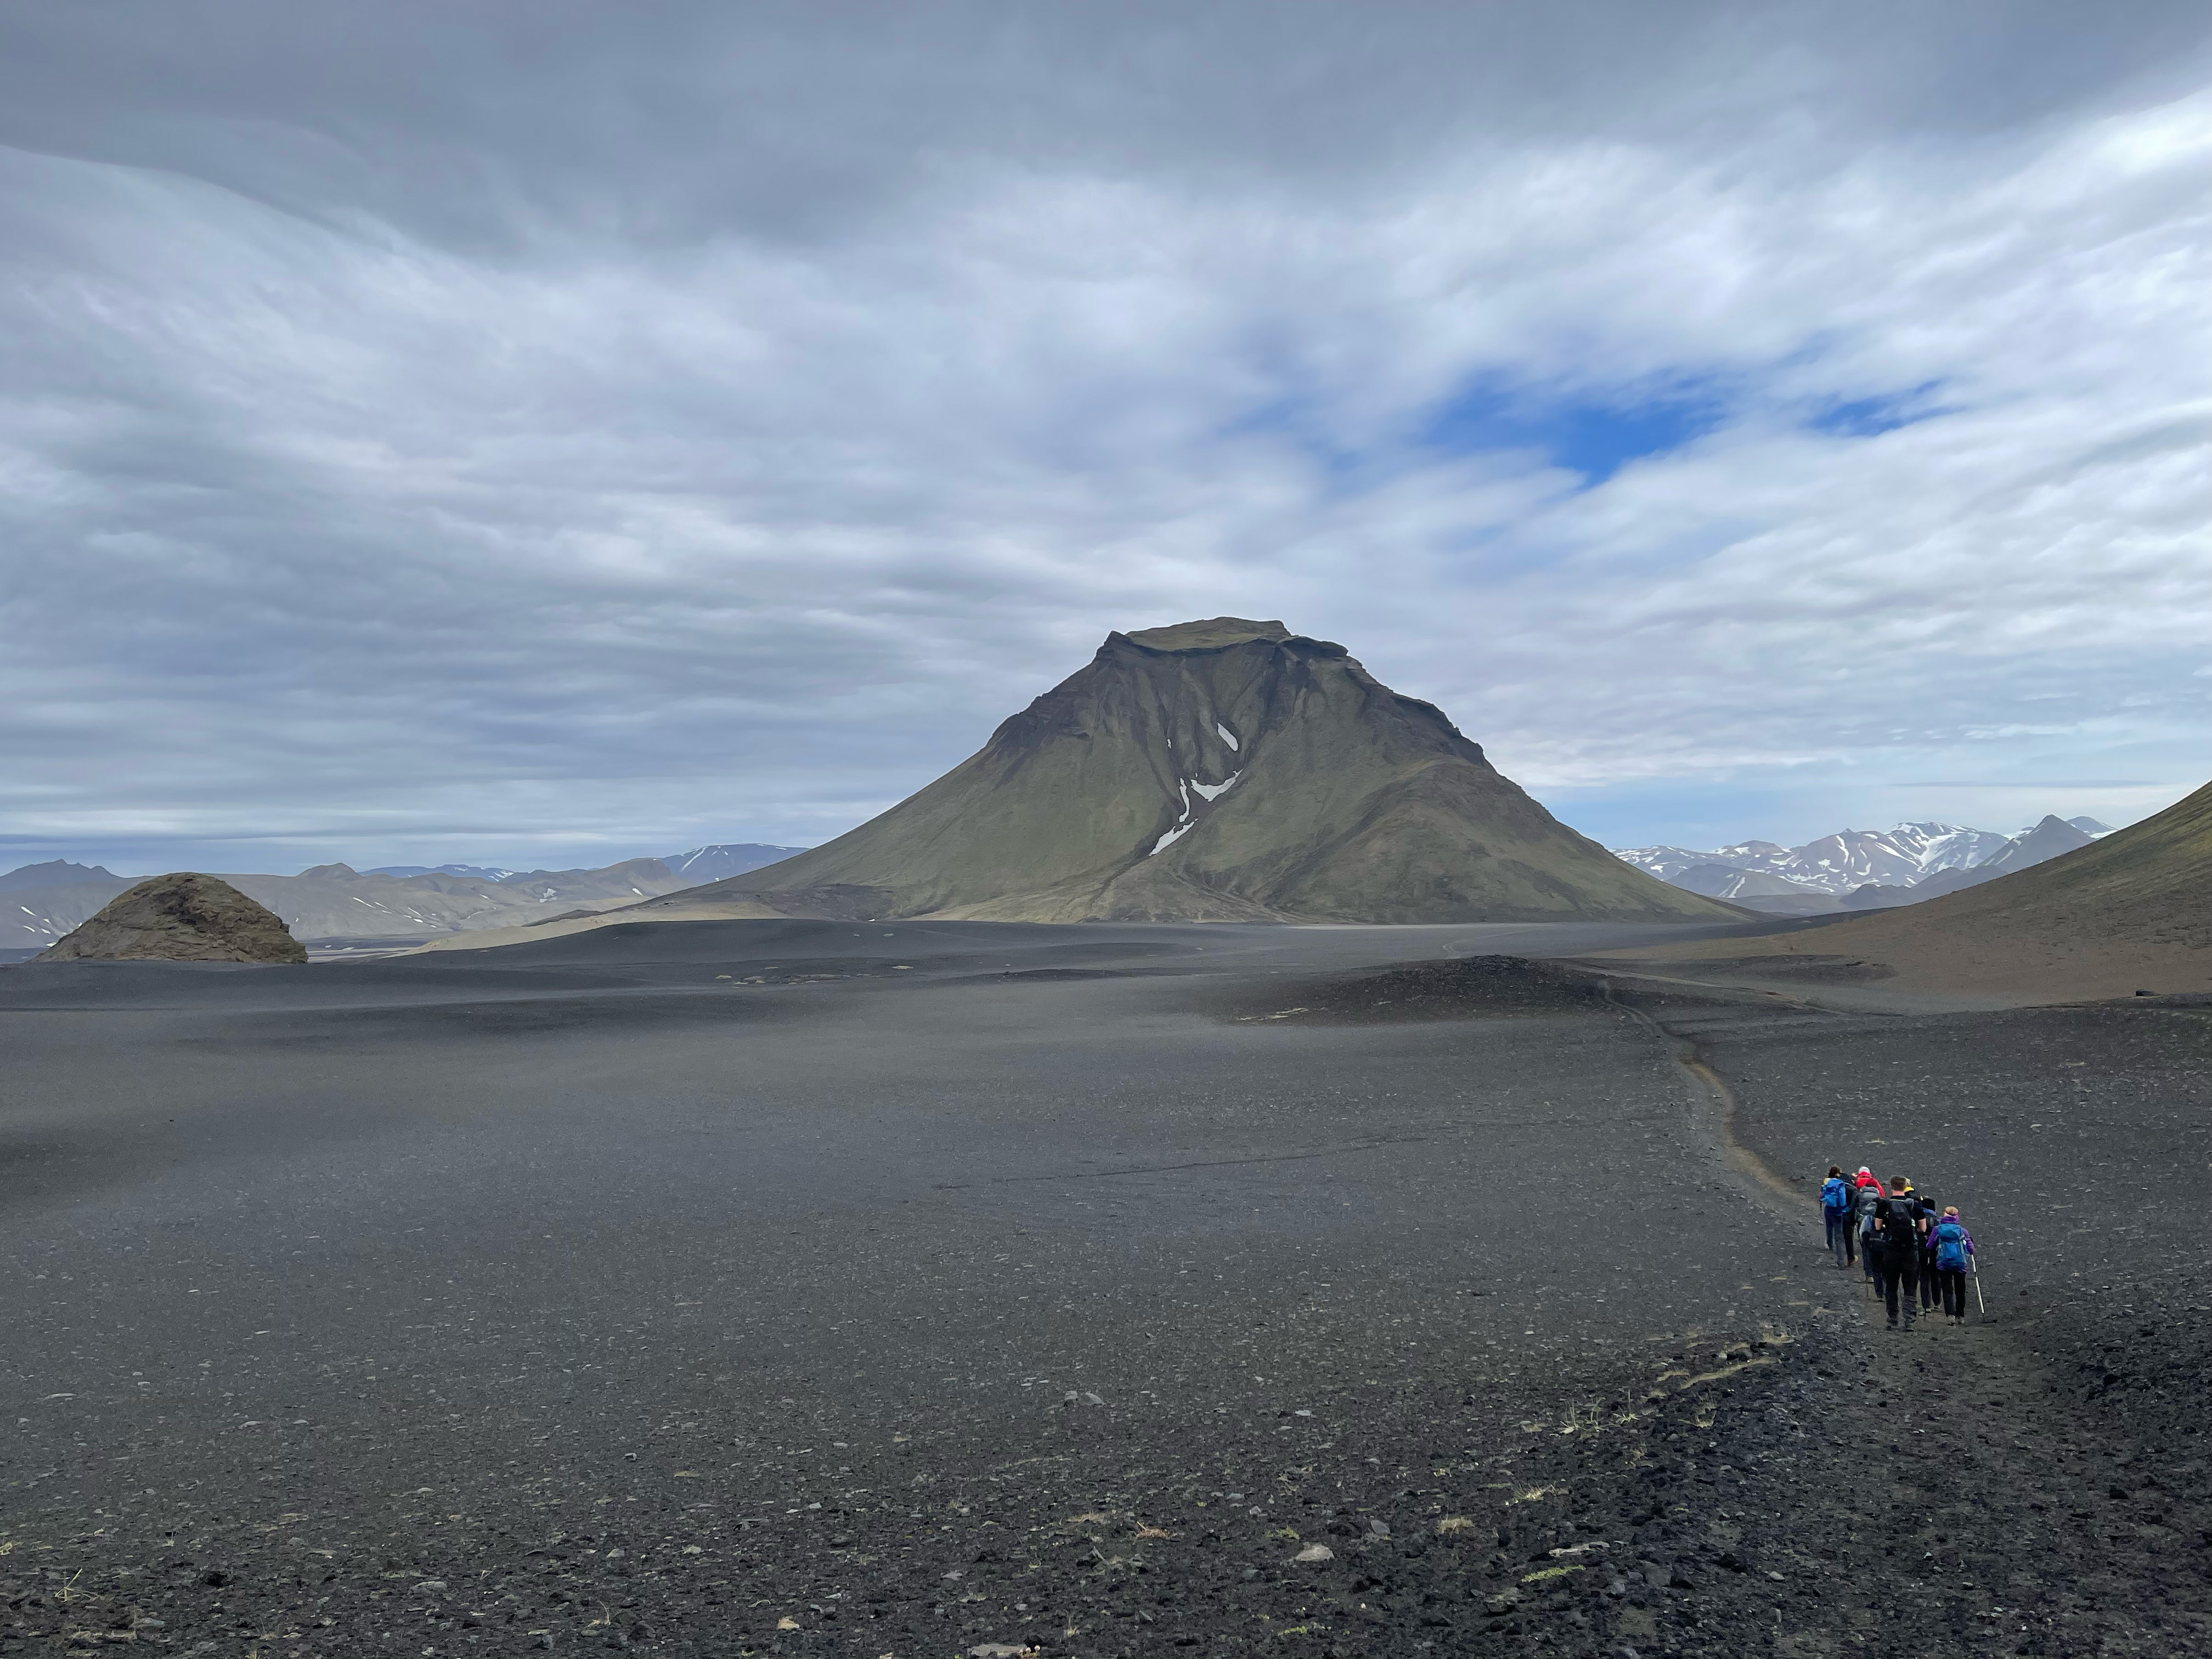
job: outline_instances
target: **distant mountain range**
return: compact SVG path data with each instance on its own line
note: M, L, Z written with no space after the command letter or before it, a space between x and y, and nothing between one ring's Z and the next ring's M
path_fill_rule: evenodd
M295 876L226 873L222 878L282 917L296 939L322 943L349 941L372 945L491 927L518 926L579 910L597 910L638 902L772 864L803 849L761 844L721 844L659 858L634 859L597 869L517 871L455 863L433 866L397 866L361 872L341 862L313 866ZM0 874L0 951L16 954L45 948L82 923L144 877L117 875L102 867L55 860Z
M1617 857L1672 884L1754 909L1791 915L1887 907L1956 891L2082 847L2113 830L2094 818L2048 817L2014 835L1934 822L1901 823L1887 831L1844 830L1792 848L1756 839L1706 851L1666 846L1614 849Z

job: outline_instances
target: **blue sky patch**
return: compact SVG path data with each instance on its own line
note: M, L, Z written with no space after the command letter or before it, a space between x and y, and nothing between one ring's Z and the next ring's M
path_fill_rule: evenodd
M1900 392L1830 404L1808 422L1814 429L1838 436L1870 437L1924 420L1945 411L1932 402L1932 395L1942 383L1931 380Z
M1678 450L1723 425L1729 413L1728 399L1718 382L1704 377L1670 381L1637 393L1607 398L1554 397L1488 375L1478 377L1432 414L1419 435L1425 447L1456 454L1519 450L1539 450L1557 465L1582 474L1591 485L1602 483L1634 460Z

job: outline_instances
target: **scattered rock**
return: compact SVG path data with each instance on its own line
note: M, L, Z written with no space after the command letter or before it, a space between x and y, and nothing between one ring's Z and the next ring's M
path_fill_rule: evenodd
M1327 1546L1316 1543L1305 1546L1293 1559L1297 1563L1321 1563L1334 1560L1334 1552Z

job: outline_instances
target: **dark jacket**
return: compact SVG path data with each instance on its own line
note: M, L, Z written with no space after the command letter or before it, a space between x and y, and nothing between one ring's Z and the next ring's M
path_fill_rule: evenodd
M1892 1195L1879 1201L1876 1209L1876 1219L1885 1250L1917 1249L1920 1237L1920 1212L1917 1196L1909 1193Z

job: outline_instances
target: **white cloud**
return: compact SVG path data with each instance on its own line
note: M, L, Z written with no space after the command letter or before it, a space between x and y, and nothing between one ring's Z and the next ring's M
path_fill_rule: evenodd
M1661 781L1730 793L1881 787L1985 767L1991 749L2054 779L2118 746L2177 787L2196 781L2212 567L2207 547L2212 100L2141 92L2118 70L1952 130L1881 100L1911 75L1757 36L1727 53L1655 62L1637 120L1605 104L1624 66L1593 61L1575 99L1459 115L1446 77L1402 64L1403 125L1382 93L1342 106L1343 146L1268 143L1295 76L1200 123L1175 96L1146 139L1142 83L1056 63L1058 98L999 76L919 152L904 82L873 134L848 100L779 130L783 184L722 112L578 128L507 129L454 77L408 111L365 78L325 131L258 82L204 91L232 120L109 87L106 149L70 138L62 104L40 149L0 152L0 343L15 367L0 406L0 527L9 580L0 694L17 711L0 799L14 836L78 850L282 833L290 847L378 858L823 836L927 779L1118 627L1239 611L1342 640L1388 680L1441 703L1513 774L1589 809ZM1483 375L1565 404L1614 403L1687 378L1725 403L1721 428L1585 489L1540 449L1449 455L1418 441L1436 406ZM571 59L581 104L605 117L614 75L690 65L643 30L603 68ZM1861 438L1809 428L1820 410L1915 392L1923 420ZM1062 131L1032 124L1088 94L1097 103ZM699 151L738 157L726 196ZM1801 101L1817 58L1830 102Z

